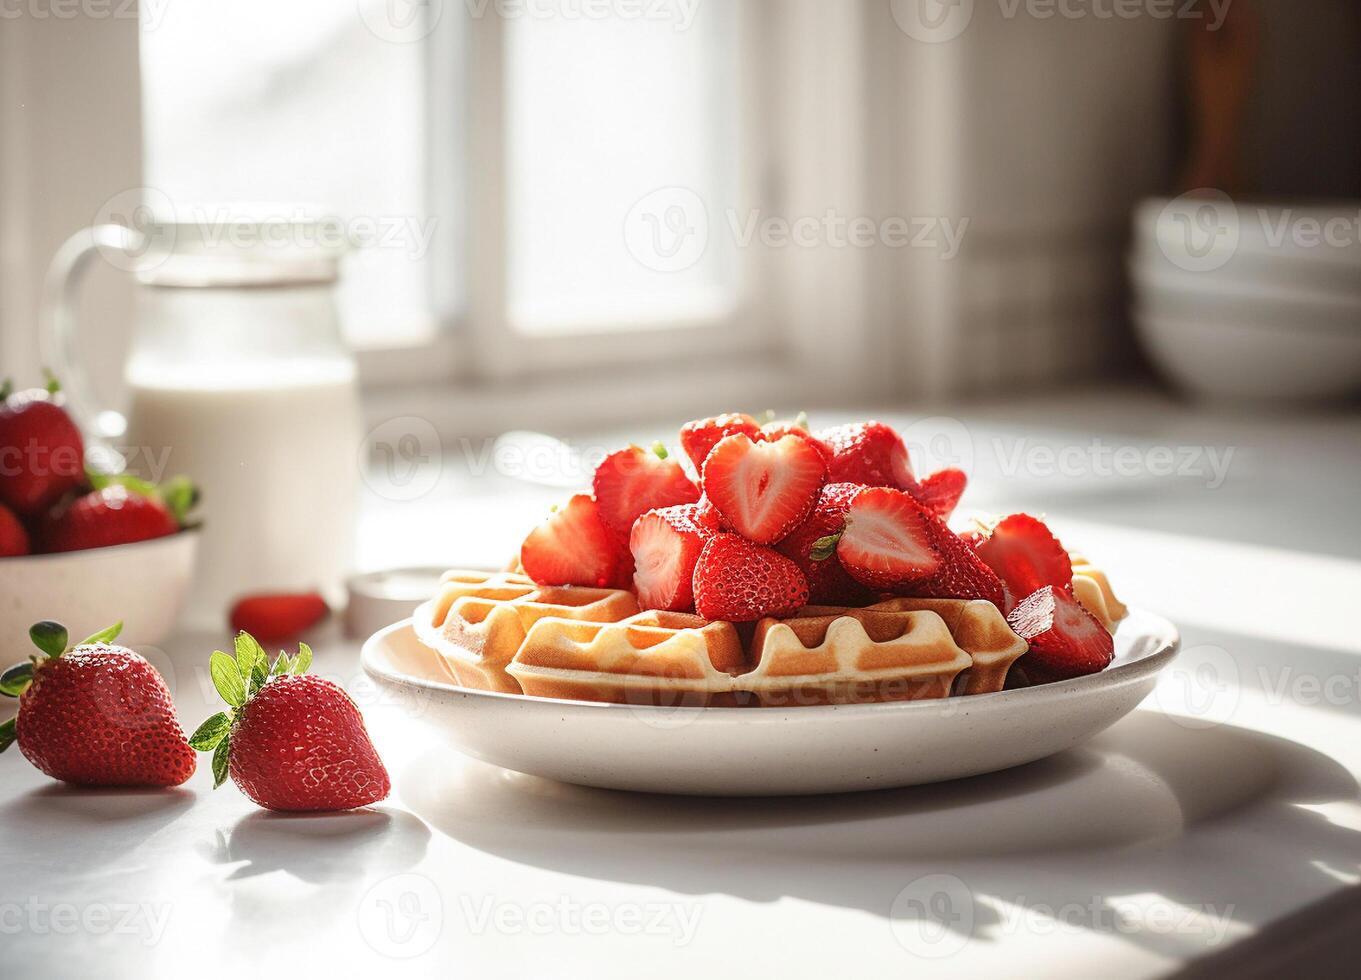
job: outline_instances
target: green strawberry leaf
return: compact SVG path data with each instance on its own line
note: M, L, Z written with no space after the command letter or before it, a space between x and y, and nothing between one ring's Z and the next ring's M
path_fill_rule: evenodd
M150 482L129 474L103 474L87 470L87 479L94 490L102 490L111 486L121 486L139 496L157 498L159 494L157 486Z
M69 637L66 628L59 623L48 621L37 622L30 627L29 634L32 641L42 652L52 657L60 657L67 647Z
M190 511L198 504L201 495L198 489L187 476L177 476L160 486L160 493L163 501L181 528L186 525Z
M281 651L275 661L270 672L270 678L286 674L290 671L291 665L290 659L286 653Z
M664 444L660 440L653 443L651 448L653 453L661 460L665 460L669 457L669 453Z
M808 555L812 561L822 561L830 558L835 551L842 534L838 532L818 539L814 541Z
M189 738L189 744L197 751L212 751L228 735L231 725L231 718L224 712L219 712L203 722Z
M231 707L240 707L246 702L246 687L237 664L231 656L221 651L214 651L210 658L210 675L216 690Z
M217 744L211 762L214 781L214 789L220 787L226 780L228 775L230 736L228 733Z
M27 661L9 668L0 675L0 694L17 698L28 688L32 681L34 666L33 661Z
M12 718L0 725L0 753L3 753L15 740L17 736L16 718Z
M312 664L313 658L313 652L309 645L303 642L299 642L299 653L293 658L291 668L291 673L295 675L300 675L305 674Z
M119 636L123 628L124 622L120 621L90 636L81 642L78 646L101 644L110 643Z
M809 417L805 411L800 411L794 421L794 425L806 431L810 431Z
M49 368L43 368L43 374L45 381L45 389L49 395L56 395L62 390L60 383L55 374Z
M14 391L12 379L6 378L0 384L0 402L7 401Z

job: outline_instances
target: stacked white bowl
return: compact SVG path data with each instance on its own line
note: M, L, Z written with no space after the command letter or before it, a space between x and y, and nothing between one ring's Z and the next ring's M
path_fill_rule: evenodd
M1216 191L1142 202L1135 212L1133 245L1128 259L1135 329L1154 364L1181 388L1201 396L1235 401L1316 402L1344 400L1361 393L1361 201L1309 204L1234 202Z

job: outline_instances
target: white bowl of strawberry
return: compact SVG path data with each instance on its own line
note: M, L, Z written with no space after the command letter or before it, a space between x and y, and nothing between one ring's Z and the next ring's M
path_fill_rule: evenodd
M127 638L136 643L158 644L173 630L191 583L198 538L187 517L196 500L196 490L182 477L158 486L131 477L102 475L86 471L84 439L53 388L14 392L0 389L0 641L21 645L33 622L61 617L76 634L93 633L118 619L128 622Z

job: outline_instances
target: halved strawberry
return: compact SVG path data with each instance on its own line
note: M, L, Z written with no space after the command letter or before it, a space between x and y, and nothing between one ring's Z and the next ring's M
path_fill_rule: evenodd
M868 486L884 486L911 490L916 484L910 464L908 451L902 439L892 428L881 422L870 421L831 428L818 433L818 437L832 449L833 457L828 466L828 482L859 483Z
M602 523L597 503L588 495L573 496L566 506L556 511L529 534L522 545L520 559L526 575L541 585L570 585L601 588L618 586L623 557L616 538Z
M1067 590L1047 585L1025 598L1006 617L1013 630L1030 643L1030 650L1019 662L1032 682L1063 680L1098 672L1110 664L1114 651L1112 636Z
M935 575L941 569L941 558L932 544L925 511L911 496L902 491L885 487L863 489L850 503L846 516L846 526L836 545L838 558L852 577L868 587L883 590L897 590Z
M683 426L680 433L682 447L693 464L697 473L702 473L705 460L712 449L722 439L735 434L744 434L753 439L757 438L761 430L755 419L743 413L726 413L715 417L692 421Z
M944 520L948 520L955 509L967 485L967 476L962 470L955 468L946 468L931 474L910 491L923 504Z
M932 543L942 558L942 566L935 576L911 585L904 593L917 597L942 598L985 599L1004 611L1008 608L1004 585L998 577L977 555L967 540L951 531L944 521L923 507Z
M635 521L628 543L636 566L633 581L641 608L686 612L694 610L693 579L695 566L706 541L716 532L701 520L698 504L687 504L648 512Z
M707 619L734 622L749 622L768 616L789 616L808 602L808 585L797 565L771 548L756 545L735 534L724 533L713 536L706 543L695 568L693 586L697 614Z
M1027 597L1048 584L1064 590L1071 589L1072 577L1071 560L1063 547L1044 523L1027 514L1014 514L995 525L989 537L975 548L978 556L1001 578L1014 598Z
M717 509L727 525L751 541L761 544L772 544L780 540L801 523L812 509L824 479L826 468L822 458L808 443L794 436L785 436L774 442L755 442L744 433L723 438L710 452L704 463L703 482L705 494Z
M847 511L851 503L865 488L859 485L842 483L823 486L811 515L777 546L777 550L795 562L800 568L808 582L810 602L814 604L855 606L868 604L874 600L875 594L848 574L839 560L834 546L815 547L844 530Z
M635 445L611 454L597 466L593 481L593 492L600 509L600 516L606 526L627 535L638 517L649 510L695 502L699 499L699 490L685 473L678 460L670 459L664 447L658 443L649 451Z

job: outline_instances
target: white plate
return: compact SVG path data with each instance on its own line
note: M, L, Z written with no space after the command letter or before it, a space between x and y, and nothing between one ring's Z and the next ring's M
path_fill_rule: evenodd
M1100 674L1029 689L945 700L794 708L675 708L566 701L468 690L448 683L430 652L417 641L408 619L378 632L367 641L361 654L364 670L464 753L497 766L571 783L622 790L697 795L750 796L833 793L930 783L995 771L1034 761L1080 744L1126 715L1153 689L1157 672L1173 658L1180 644L1176 628L1163 618L1134 609L1116 633L1116 662Z

